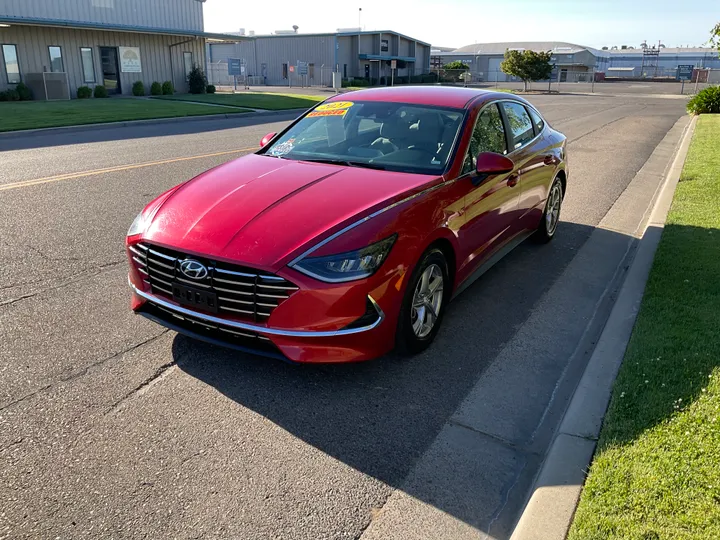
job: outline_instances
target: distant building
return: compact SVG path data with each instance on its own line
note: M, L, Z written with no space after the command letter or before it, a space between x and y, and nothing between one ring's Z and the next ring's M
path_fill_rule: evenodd
M43 0L0 0L0 91L12 88L22 80L31 86L37 98L47 97L60 99L75 96L78 86L105 85L110 93L130 94L134 81L142 81L147 89L152 82L172 81L177 91L187 91L187 74L194 63L205 68L205 44L208 39L236 41L233 36L203 32L203 0Z
M247 76L252 77L254 84L287 85L290 76L293 84L298 84L298 64L307 64L306 83L331 85L331 71L340 70L343 79L363 78L376 84L382 80L390 80L392 60L396 62L395 77L406 77L428 73L430 66L430 44L393 31L362 31L358 29L341 29L337 32L304 34L292 31L266 35L255 35L237 43L209 43L207 56L209 65L227 63L227 59L240 59L243 65Z
M435 70L458 59L469 66L474 80L491 82L512 80L499 69L507 50L519 50L548 51L552 53L551 62L557 66L557 77L562 81L588 81L593 71L602 72L609 77L636 78L675 78L678 65L692 65L698 68L720 69L720 60L716 50L708 48L661 48L653 54L651 49L629 49L601 50L577 44L562 42L507 42L468 45L451 51L434 49L431 58L431 65Z

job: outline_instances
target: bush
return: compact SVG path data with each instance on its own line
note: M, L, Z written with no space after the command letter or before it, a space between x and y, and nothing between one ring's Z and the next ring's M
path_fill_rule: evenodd
M206 93L207 89L207 80L203 71L195 64L189 74L188 80L189 92L192 94L202 94Z
M213 85L208 85L206 89L206 90L208 94L212 94L216 93L216 87Z
M702 90L690 100L687 106L688 113L697 115L702 114L716 114L720 113L720 86L711 86Z
M94 89L94 97L97 98L106 98L108 97L108 93L106 87L102 85L96 85Z
M151 84L150 93L151 95L156 96L162 95L162 85L158 82L154 82Z
M15 89L19 95L19 99L22 101L29 101L33 99L32 90L25 84L21 82L17 84Z
M13 89L8 90L3 92L0 92L0 101L18 101L20 100L20 96L18 92L14 89Z
M173 95L174 93L174 89L173 85L171 81L165 81L162 85L162 95Z
M86 99L91 98L93 93L91 89L87 86L82 86L77 89L77 98L80 99Z
M145 94L145 89L144 85L142 81L136 81L135 83L134 81L132 88L132 92L134 96L144 96Z

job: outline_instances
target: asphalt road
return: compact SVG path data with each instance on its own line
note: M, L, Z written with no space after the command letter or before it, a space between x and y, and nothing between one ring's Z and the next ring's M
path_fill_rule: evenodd
M0 538L162 537L303 538L359 538L398 487L408 491L407 481L450 418L479 381L495 369L507 343L539 321L572 326L572 310L542 313L543 299L561 277L570 291L603 290L609 277L600 251L577 277L570 271L587 240L672 126L685 113L683 100L630 96L539 96L531 98L554 127L568 134L571 176L558 238L546 247L523 245L453 302L437 341L429 351L408 361L391 355L373 362L344 366L298 367L208 346L171 333L129 312L123 237L131 220L149 199L177 183L255 148L262 135L279 129L289 118L279 116L112 129L0 140L0 500ZM553 399L565 358L558 357L551 368L534 374L533 412L520 431L535 433ZM502 481L481 485L490 507L500 491L516 503L489 509L496 537L507 537L525 493L507 494ZM498 379L488 401L497 414L483 417L495 427L505 426L514 402L528 403L508 377ZM538 337L572 351L582 337L559 330ZM481 523L448 506L439 509L474 528ZM565 298L591 313L593 299L579 294ZM427 486L409 494L440 507ZM531 477L539 462L530 460L522 473ZM470 493L468 486L457 485L458 498Z

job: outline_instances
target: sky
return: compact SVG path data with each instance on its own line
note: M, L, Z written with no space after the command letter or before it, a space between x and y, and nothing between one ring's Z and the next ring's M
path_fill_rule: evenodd
M355 2L306 2L278 0L272 2L239 0L207 0L204 5L205 30L211 32L236 32L241 28L254 30L257 34L289 29L298 24L300 33L333 32L339 28L358 27L358 12L362 7L361 24L366 30L393 30L436 46L459 47L474 43L510 41L564 41L593 47L630 45L638 47L641 42L656 43L660 41L668 47L685 46L703 46L709 38L709 31L720 19L720 0L412 0L359 0Z

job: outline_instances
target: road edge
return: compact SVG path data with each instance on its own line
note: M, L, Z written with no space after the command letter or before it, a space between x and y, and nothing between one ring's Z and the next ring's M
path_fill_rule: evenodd
M686 129L660 192L656 199L636 252L614 306L567 409L531 491L531 495L511 536L511 540L564 540L569 531L596 445L615 379L630 339L654 257L686 158L697 120L694 116Z
M84 131L92 131L132 126L155 125L203 121L211 120L240 119L254 118L265 116L276 116L286 114L301 114L305 112L306 108L294 109L272 110L257 112L240 112L193 116L187 116L164 118L122 121L91 124L81 124L69 126L64 126L0 132L0 139L51 134L70 133Z

